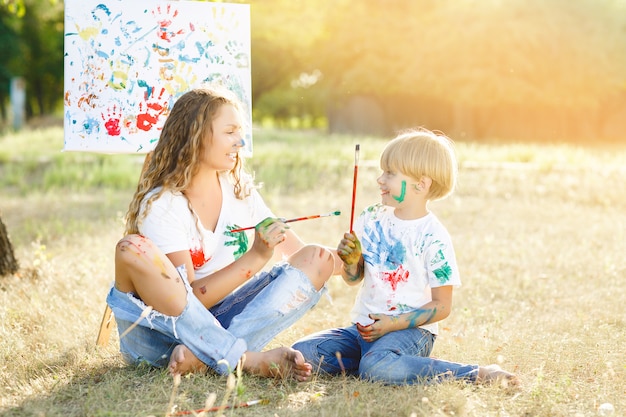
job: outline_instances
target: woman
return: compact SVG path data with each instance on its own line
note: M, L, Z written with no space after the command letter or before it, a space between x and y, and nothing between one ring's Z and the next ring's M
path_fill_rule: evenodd
M196 88L177 99L165 123L157 145L146 163L126 217L126 236L116 245L115 264L115 283L106 299L114 313L120 334L120 351L129 363L146 363L159 367L167 365L173 375L211 368L221 374L229 373L239 364L245 372L265 376L284 376L289 374L299 381L308 380L312 368L298 351L285 347L262 352L262 348L280 332L291 325L319 301L326 282L339 266L332 251L318 245L305 245L283 221L272 214L253 185L251 177L244 172L239 152L244 145L241 111L238 103L225 92ZM277 249L287 259L266 272L262 270ZM230 231L251 225L256 225L251 245L246 233Z

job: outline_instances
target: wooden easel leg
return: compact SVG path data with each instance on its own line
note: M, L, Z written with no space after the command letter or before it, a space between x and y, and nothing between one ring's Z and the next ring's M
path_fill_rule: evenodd
M104 312L97 338L96 345L99 346L106 346L108 343L111 331L115 323L112 311L107 304Z

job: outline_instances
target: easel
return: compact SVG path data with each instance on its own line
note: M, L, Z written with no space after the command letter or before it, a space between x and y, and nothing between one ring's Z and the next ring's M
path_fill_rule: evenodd
M106 346L108 343L110 337L111 331L115 324L115 321L112 310L110 308L107 303L105 308L97 338L96 343L97 346Z

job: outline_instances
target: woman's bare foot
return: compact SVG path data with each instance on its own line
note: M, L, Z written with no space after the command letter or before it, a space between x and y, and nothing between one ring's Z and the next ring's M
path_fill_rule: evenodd
M177 345L172 352L169 362L168 369L172 376L179 375L183 375L196 372L207 372L207 366L202 362L184 345Z
M260 352L246 352L243 364L243 370L251 374L267 377L278 378L284 378L291 376L296 380L302 382L307 380L311 377L312 366L305 362L303 355L299 351L286 347L280 347L268 351ZM206 372L208 367L201 361L184 345L177 345L172 352L169 362L168 369L172 376L198 372Z
M301 352L288 347L280 347L268 351L260 352L246 352L243 366L243 370L252 374L266 377L279 378L285 378L289 376L300 382L308 380L311 376L312 366L305 362L304 358Z
M491 383L498 383L505 387L514 387L518 386L520 382L516 375L513 374L504 370L499 366L495 364L479 367L477 382L480 383L490 384Z

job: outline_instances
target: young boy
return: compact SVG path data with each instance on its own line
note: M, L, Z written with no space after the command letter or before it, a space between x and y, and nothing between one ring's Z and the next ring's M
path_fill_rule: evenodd
M352 326L323 331L304 338L294 344L293 348L301 352L313 368L329 374L343 373L395 385L419 383L451 378L482 382L498 379L517 384L516 377L495 365L485 366L462 364L429 358L438 330L438 322L448 317L451 311L453 288L461 284L451 239L446 229L428 207L428 202L446 197L454 190L457 173L457 164L451 141L447 138L424 129L403 132L387 144L380 158L381 174L377 181L381 191L381 202L366 208L356 220L353 231L345 233L336 251L343 262L342 278L349 285L361 284L351 315Z

